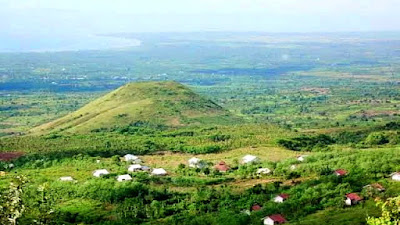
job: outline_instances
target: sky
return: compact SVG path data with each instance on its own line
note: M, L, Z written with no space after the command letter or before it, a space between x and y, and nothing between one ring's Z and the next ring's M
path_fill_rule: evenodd
M400 31L400 0L0 0L0 35L19 36L49 36L53 35L94 34L130 32L179 32L202 31L251 31L274 32L331 32L354 31Z

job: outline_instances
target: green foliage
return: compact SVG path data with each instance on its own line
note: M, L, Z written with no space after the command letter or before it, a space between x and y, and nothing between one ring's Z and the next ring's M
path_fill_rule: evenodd
M329 136L321 134L322 135L312 136L313 137L305 136L297 137L290 139L280 139L276 142L280 145L288 149L296 151L316 151L326 147L331 144L335 143L335 140Z
M367 223L370 225L396 225L400 224L400 197L398 196L399 197L389 198L385 201L379 200L377 202L377 206L381 207L382 212L382 216L377 218L371 217L367 218Z
M23 215L26 209L25 205L22 199L24 193L24 189L27 182L27 178L23 176L16 176L11 182L9 188L0 195L0 222L5 225L8 224L13 225L17 225L18 221Z

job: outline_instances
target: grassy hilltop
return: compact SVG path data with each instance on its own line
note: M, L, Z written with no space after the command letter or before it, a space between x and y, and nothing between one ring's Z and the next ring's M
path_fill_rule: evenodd
M137 123L145 123L152 126L183 127L181 126L218 123L219 124L233 122L234 118L230 113L215 103L200 96L193 92L188 88L176 82L169 81L167 82L146 82L130 83L119 88L89 103L83 107L59 119L32 129L30 133L39 134L54 132L73 133L86 133L97 130L105 130L117 127L122 127Z

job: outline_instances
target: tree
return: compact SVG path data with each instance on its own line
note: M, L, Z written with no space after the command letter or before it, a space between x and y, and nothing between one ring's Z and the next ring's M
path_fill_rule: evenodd
M399 196L392 198L388 198L384 203L381 199L377 201L377 206L380 206L382 211L382 216L377 218L371 217L370 216L367 220L367 224L372 225L399 225L400 223L400 196Z
M0 195L0 223L5 224L16 225L18 220L22 215L25 210L25 206L22 201L22 196L25 184L27 181L26 177L22 176L16 176L10 184L9 189Z

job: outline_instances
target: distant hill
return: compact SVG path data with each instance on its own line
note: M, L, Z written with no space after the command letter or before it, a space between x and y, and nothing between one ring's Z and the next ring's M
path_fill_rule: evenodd
M227 124L239 121L227 111L212 101L200 96L181 84L176 82L169 81L167 82L147 82L129 83L89 103L76 111L56 120L32 129L30 133L35 134L43 134L55 132L70 133L87 133L96 130L108 130L112 128L129 126L131 124L145 124L159 126L176 127L192 125L212 124Z

